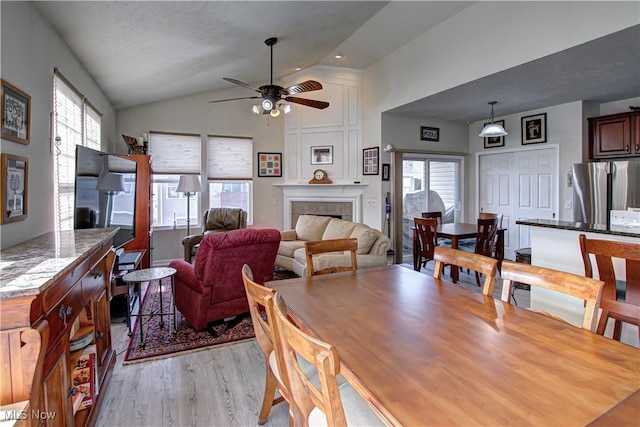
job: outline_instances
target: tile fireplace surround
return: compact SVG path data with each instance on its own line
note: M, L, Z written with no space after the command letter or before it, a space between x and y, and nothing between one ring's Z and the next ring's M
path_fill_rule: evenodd
M341 218L348 221L361 222L362 218L362 195L366 184L318 184L314 185L308 184L273 184L283 190L284 209L283 225L285 230L294 228L299 216L305 214L326 215Z

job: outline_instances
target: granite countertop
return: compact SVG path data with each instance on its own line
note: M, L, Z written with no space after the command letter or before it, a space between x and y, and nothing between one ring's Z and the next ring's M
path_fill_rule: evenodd
M521 225L570 230L623 236L640 238L640 227L635 227L617 226L613 225L608 227L603 224L593 224L577 222L539 219L531 219L529 220L520 220L516 221L516 224Z
M0 299L11 298L21 296L36 295L42 292L57 279L65 274L72 268L84 261L90 253L114 237L118 229L99 228L47 233L0 251Z

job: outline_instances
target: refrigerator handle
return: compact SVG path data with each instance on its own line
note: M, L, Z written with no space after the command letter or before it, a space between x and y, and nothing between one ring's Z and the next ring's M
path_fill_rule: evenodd
M612 162L606 162L605 166L605 170L606 174L610 174L613 173L613 168L614 166Z

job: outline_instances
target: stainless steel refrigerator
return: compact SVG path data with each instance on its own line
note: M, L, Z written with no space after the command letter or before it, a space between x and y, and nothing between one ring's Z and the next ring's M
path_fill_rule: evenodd
M640 159L598 162L574 164L573 169L573 203L574 221L586 223L610 225L610 210L626 210L630 208L640 208Z

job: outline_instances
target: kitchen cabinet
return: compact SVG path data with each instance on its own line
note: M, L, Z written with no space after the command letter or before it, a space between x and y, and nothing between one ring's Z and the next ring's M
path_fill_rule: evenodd
M630 112L591 118L588 119L589 127L589 155L590 159L603 159L640 156L640 112L634 111Z

